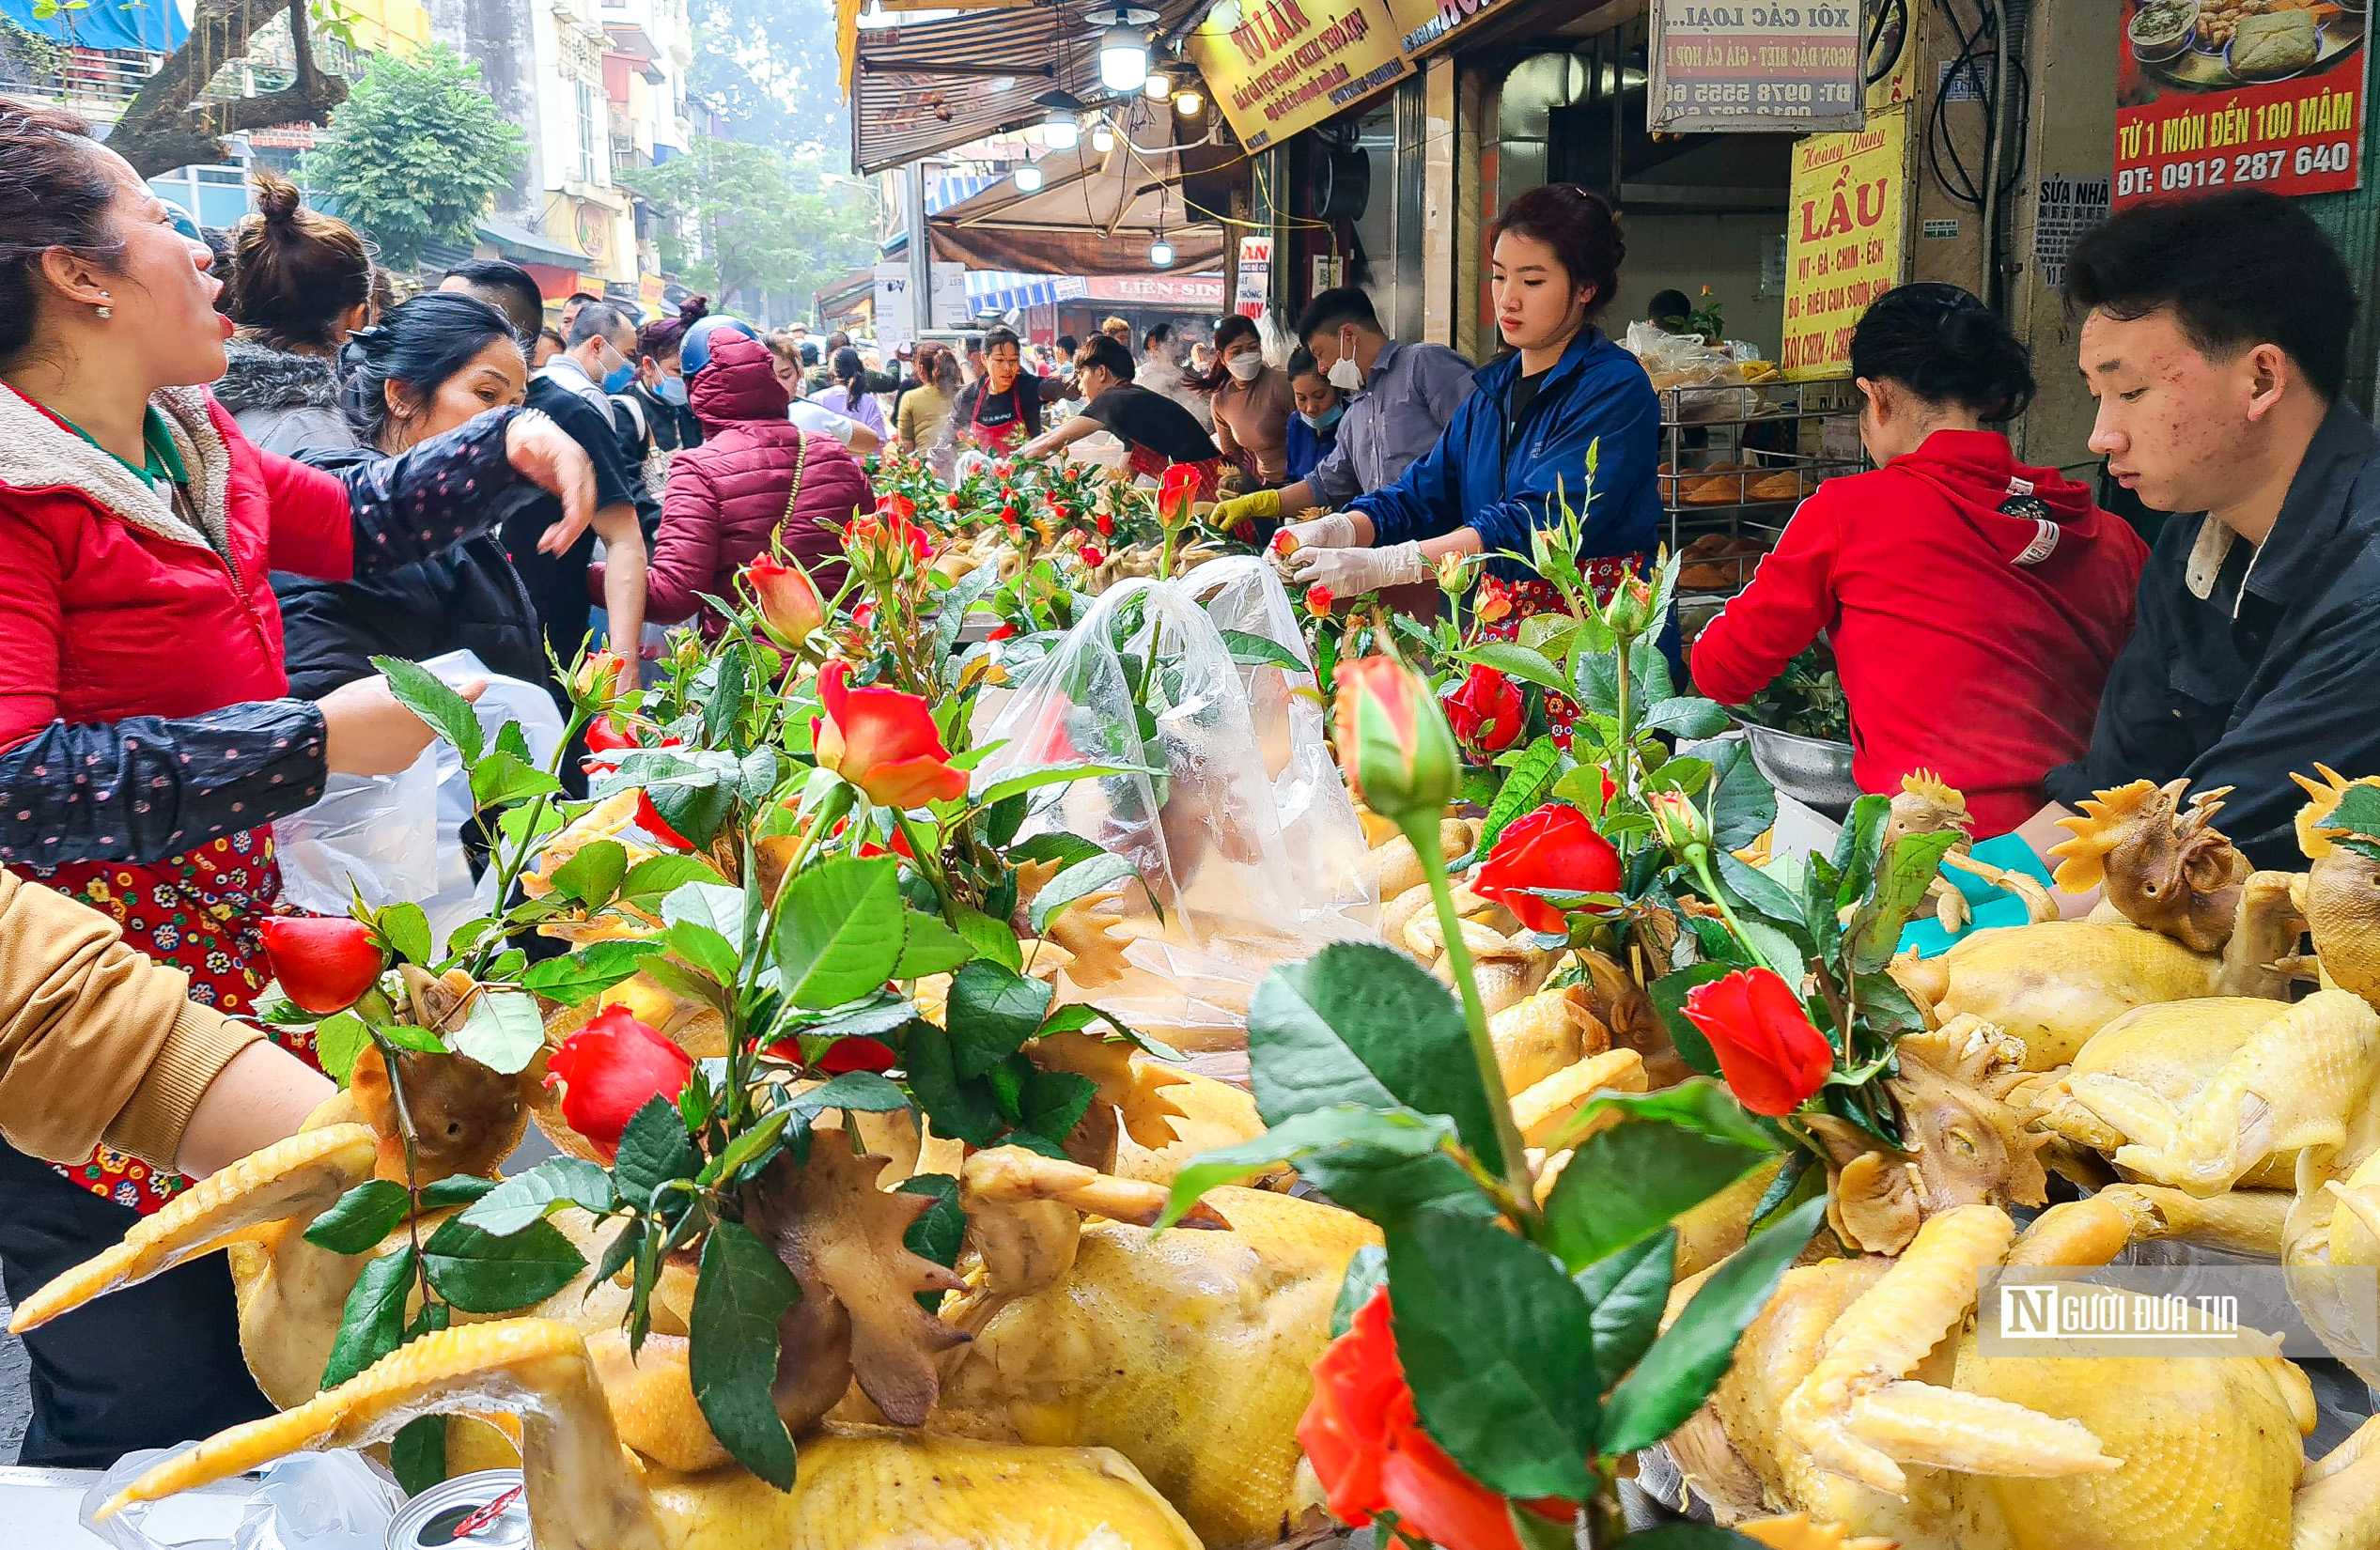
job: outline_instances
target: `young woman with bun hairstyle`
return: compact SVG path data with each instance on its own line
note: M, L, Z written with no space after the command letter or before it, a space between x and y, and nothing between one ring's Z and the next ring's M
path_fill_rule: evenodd
M2043 776L2085 752L2106 676L2132 628L2136 587L2147 550L2128 526L2094 506L2088 488L2052 469L2018 465L2006 436L1989 426L2021 414L2035 392L2028 354L2005 323L1978 299L1954 286L1922 282L1888 290L1863 315L1851 340L1851 369L1863 401L1859 428L1874 472L1828 480L1804 501L1746 589L1698 637L1690 660L1697 688L1722 704L1742 705L1825 630L1830 638L1851 718L1855 780L1868 793L1897 794L1905 775L1930 769L1965 795L1979 840L2013 830L2041 807Z
M374 276L374 261L361 237L342 221L304 208L297 186L260 165L253 170L257 209L234 225L230 238L231 269L224 277L238 332L226 347L227 366L214 392L252 444L290 457L313 447L356 445L337 405L334 362L347 335L369 320Z
M1444 556L1531 552L1532 533L1560 525L1563 502L1585 517L1577 559L1598 593L1650 566L1662 514L1655 484L1660 410L1643 368L1594 325L1616 290L1625 248L1615 209L1603 196L1574 183L1542 185L1516 196L1490 228L1491 288L1499 334L1510 353L1486 366L1436 444L1388 488L1355 498L1346 510L1291 524L1298 580L1345 597L1428 581ZM1509 639L1524 617L1562 607L1553 588L1517 562L1490 558L1485 565L1476 605L1490 632ZM1556 724L1565 726L1570 707L1554 705Z
M0 863L109 915L130 945L189 974L192 998L225 1013L249 1013L270 978L260 925L280 905L271 825L312 803L331 773L390 774L411 766L431 733L375 677L313 703L289 694L280 613L267 578L273 569L343 580L412 563L495 524L533 481L565 492L568 515L542 541L567 548L593 513L586 457L543 417L506 409L334 476L256 448L206 387L223 375L232 319L217 313L210 248L182 235L145 180L73 116L0 100ZM32 1410L23 1463L102 1467L129 1449L169 1446L268 1410L241 1361L228 1273L210 1257L30 1335ZM109 1245L179 1190L184 1180L104 1148L68 1169L0 1146L0 1271L14 1300Z

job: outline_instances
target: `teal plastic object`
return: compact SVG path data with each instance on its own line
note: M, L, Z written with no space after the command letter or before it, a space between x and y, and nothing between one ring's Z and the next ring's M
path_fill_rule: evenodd
M1921 957L1937 956L1971 932L1989 927L2027 923L2029 917L2024 901L1956 868L1946 868L1943 873L1960 891L1970 906L1971 922L1967 932L1953 937L1927 907L1905 928L1898 944L1902 950L1915 949ZM2005 870L2030 876L2046 888L2052 886L2051 875L2025 841L2012 833L1979 842L1969 847L1973 859Z

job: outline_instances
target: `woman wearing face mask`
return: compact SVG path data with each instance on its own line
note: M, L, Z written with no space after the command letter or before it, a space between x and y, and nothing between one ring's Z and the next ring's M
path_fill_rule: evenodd
M1285 442L1286 478L1291 481L1303 481L1336 447L1338 426L1347 409L1342 392L1321 372L1312 352L1301 347L1293 352L1286 369L1296 411L1287 424Z
M1295 411L1288 374L1264 362L1260 335L1254 319L1237 314L1222 320L1214 336L1216 367L1209 376L1189 385L1209 396L1216 441L1223 456L1239 465L1252 484L1271 488L1288 481L1286 440L1288 424Z
M1046 456L1102 430L1113 434L1127 448L1128 468L1133 474L1157 479L1173 464L1193 465L1200 473L1197 500L1214 500L1222 459L1211 440L1180 405L1135 382L1135 365L1128 351L1110 338L1098 338L1086 345L1077 359L1076 386L1083 400L1081 411L1054 429L1019 448L1019 457Z
M677 451L701 443L701 426L692 411L680 364L680 348L685 330L708 314L708 298L697 296L683 303L677 315L642 325L637 335L638 363L635 380L613 400L638 443L647 492L657 500L665 486L669 459Z
M312 699L374 673L369 659L381 655L420 660L458 649L471 649L491 672L538 684L549 674L537 612L497 534L490 531L453 545L421 561L372 578L334 583L276 573L292 691ZM527 383L525 360L506 319L491 306L465 295L429 292L392 308L380 326L354 333L341 354L341 406L355 442L347 448L316 448L303 459L316 467L335 471L411 448L489 410L521 403Z
M2042 806L2044 774L2087 752L2102 687L2132 627L2135 593L2147 550L2129 526L2095 507L2087 488L2052 470L2016 464L2006 438L1987 426L2020 414L2035 389L2025 348L2000 318L1974 296L1948 284L1910 284L1885 293L1862 316L1850 341L1851 370L1862 398L1860 437L1876 471L1827 481L1802 504L1749 585L1696 639L1691 660L1697 687L1725 705L1747 701L1824 629L1831 641L1851 717L1855 779L1864 791L1896 794L1906 774L1931 768L1966 796L1979 840L2017 828Z
M386 571L488 529L533 479L563 491L568 514L540 542L566 549L592 517L591 472L584 455L544 418L500 408L412 449L332 475L255 448L204 386L222 376L230 319L216 313L210 250L181 236L147 183L72 116L0 100L0 863L101 909L139 950L189 973L194 997L223 1012L249 1012L268 978L260 927L280 898L270 824L312 803L330 773L393 774L416 759L431 734L377 678L347 686L315 705L288 694L280 613L266 581L272 567L337 578ZM24 1463L103 1466L130 1448L165 1446L267 1410L241 1359L228 1273L212 1258L163 1276L31 1336L33 1408ZM0 1269L15 1300L107 1246L181 1188L182 1180L105 1150L60 1170L0 1147Z
M989 330L984 336L985 376L960 392L953 420L970 444L995 456L1005 455L1043 431L1044 405L1060 401L1070 391L1064 380L1024 372L1019 335L1003 326Z
M1624 248L1614 207L1601 195L1574 183L1541 185L1516 197L1490 229L1492 294L1500 334L1512 352L1484 368L1436 444L1387 488L1355 498L1345 510L1295 525L1297 579L1346 597L1427 581L1441 556L1531 552L1533 533L1560 525L1562 503L1584 514L1578 561L1599 594L1647 567L1657 538L1660 507L1656 487L1659 413L1656 395L1641 365L1593 325L1616 288ZM1491 632L1509 637L1524 616L1562 606L1552 587L1517 561L1487 560L1477 605Z

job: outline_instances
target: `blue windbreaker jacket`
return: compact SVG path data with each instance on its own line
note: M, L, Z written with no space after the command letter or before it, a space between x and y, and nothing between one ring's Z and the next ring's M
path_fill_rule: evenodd
M1558 490L1577 508L1589 486L1585 458L1595 444L1597 462L1579 552L1580 559L1653 550L1659 537L1661 511L1657 484L1660 420L1657 397L1639 362L1597 330L1588 329L1567 348L1531 406L1508 462L1502 446L1506 408L1520 364L1517 353L1488 364L1474 375L1478 390L1462 403L1437 443L1392 485L1349 504L1372 518L1378 546L1436 536L1468 525L1481 533L1486 551L1530 552L1530 529L1556 525L1559 510L1548 516ZM1508 581L1527 580L1532 572L1511 560L1489 560L1487 570Z

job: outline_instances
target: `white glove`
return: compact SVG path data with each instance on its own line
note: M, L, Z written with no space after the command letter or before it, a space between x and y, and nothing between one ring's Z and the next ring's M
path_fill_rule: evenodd
M1355 520L1349 514L1333 511L1304 521L1286 524L1279 530L1274 541L1278 546L1283 538L1293 539L1298 549L1337 550L1354 547L1359 541Z
M1294 580L1303 585L1322 584L1335 597L1352 597L1376 592L1384 588L1420 583L1431 580L1434 571L1415 540L1383 548L1301 548L1291 559Z

